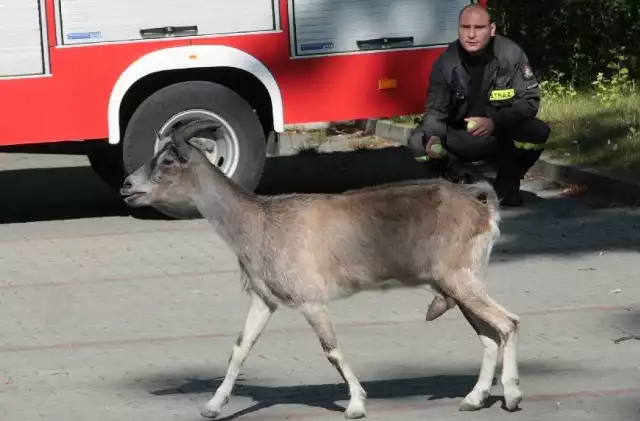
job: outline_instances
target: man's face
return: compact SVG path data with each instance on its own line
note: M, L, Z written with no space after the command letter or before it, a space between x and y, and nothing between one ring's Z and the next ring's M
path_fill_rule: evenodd
M471 8L464 11L460 18L458 29L460 43L464 49L470 53L477 53L483 51L493 35L495 35L495 24L490 23L488 14L483 10L479 8Z

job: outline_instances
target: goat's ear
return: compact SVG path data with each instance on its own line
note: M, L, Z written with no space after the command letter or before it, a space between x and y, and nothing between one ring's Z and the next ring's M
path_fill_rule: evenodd
M215 148L216 144L215 140L207 138L201 137L193 137L188 140L189 144L199 149L204 152L213 152Z

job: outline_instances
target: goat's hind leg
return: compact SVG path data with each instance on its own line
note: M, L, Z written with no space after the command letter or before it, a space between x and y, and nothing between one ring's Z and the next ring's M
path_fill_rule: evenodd
M460 411L473 411L483 408L487 399L490 395L490 390L492 386L498 361L500 338L496 330L480 319L476 317L461 303L459 306L461 312L475 331L478 336L483 347L483 354L480 372L476 384L473 389L464 399L460 407Z
M227 403L231 392L234 386L241 367L248 355L250 351L260 336L275 310L275 308L270 306L256 294L251 292L251 303L243 331L237 340L233 348L225 378L216 391L212 399L206 404L201 413L203 417L212 419L216 418L220 415L222 407Z
M476 386L465 398L461 406L461 410L473 410L482 408L489 395L495 373L501 345L504 347L503 367L501 379L503 385L506 408L510 410L515 410L522 399L522 393L519 388L516 347L519 324L519 318L506 310L488 296L478 280L467 270L456 273L447 284L448 293L457 301L461 310L474 329L477 333L484 348L482 365Z
M512 411L517 409L523 395L519 387L519 373L517 359L517 345L520 321L519 317L507 310L488 296L486 296L487 301L509 322L509 329L507 333L503 331L499 332L501 341L496 343L503 345L499 348L502 354L502 372L500 378L500 383L503 389L506 409Z
M517 346L519 331L520 320L518 316L503 309L513 324L514 328L510 335L506 339L503 351L503 357L501 381L504 392L505 402L506 408L511 411L516 410L522 399L522 393L519 387L519 373L517 361Z
M302 308L303 314L316 333L323 349L329 361L337 370L347 384L349 390L350 400L347 408L345 412L345 418L350 419L362 418L366 416L365 403L366 397L366 393L349 366L345 361L341 352L338 346L337 338L334 327L330 319L326 306L322 304L305 304Z

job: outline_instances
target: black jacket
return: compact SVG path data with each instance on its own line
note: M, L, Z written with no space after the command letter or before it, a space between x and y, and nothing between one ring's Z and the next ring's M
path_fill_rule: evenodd
M506 128L517 124L522 120L536 117L540 102L540 93L538 83L524 52L515 42L501 35L496 35L488 47L489 58L486 64L482 86L482 93L486 96L485 115L492 119L497 129ZM442 137L446 135L447 125L464 123L463 119L469 116L469 86L470 74L462 58L463 51L458 40L450 44L443 54L437 59L432 68L423 117L423 123L413 135L420 135L423 145L427 138L433 135Z

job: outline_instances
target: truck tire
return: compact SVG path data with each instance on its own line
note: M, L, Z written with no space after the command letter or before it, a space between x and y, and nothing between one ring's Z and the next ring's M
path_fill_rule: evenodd
M187 81L170 85L159 90L148 97L137 107L128 124L123 139L123 161L125 172L129 174L135 171L151 158L155 151L155 129L162 135L166 135L180 125L198 119L212 119L222 124L224 136L219 141L215 156L207 157L236 183L249 191L254 191L261 179L266 157L266 142L264 130L257 115L247 101L231 89L219 84L203 81ZM193 218L202 216L195 209L185 210L166 209L158 205L157 209L168 216L179 219Z
M109 145L106 140L87 145L86 155L91 166L95 173L114 191L118 191L122 186L125 176L122 159L122 149L121 144L113 145Z

